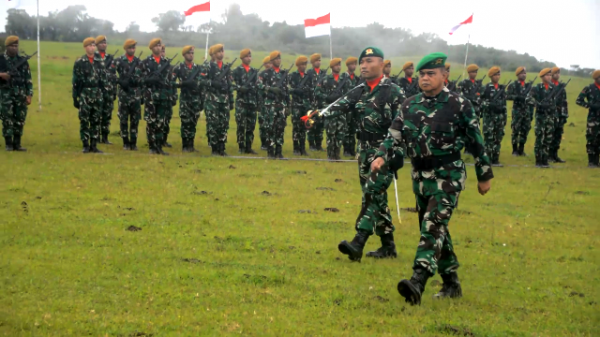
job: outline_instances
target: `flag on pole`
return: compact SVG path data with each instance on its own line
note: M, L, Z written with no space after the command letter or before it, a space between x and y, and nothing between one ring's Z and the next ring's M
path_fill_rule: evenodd
M191 26L197 28L201 26L210 22L211 18L210 5L210 1L202 4L197 4L197 0L189 0L184 3L184 8L189 8L183 11L185 18L185 26ZM186 5L190 5L190 7L185 6Z
M330 17L329 13L324 16L313 19L307 19L304 21L306 38L329 35L331 34Z
M200 12L210 12L210 1L205 3L193 6L184 12L185 16L189 16L195 13Z
M450 35L454 35L452 34L463 25L472 23L473 21L473 13L469 18L462 22L458 25L452 28L450 32L449 33Z

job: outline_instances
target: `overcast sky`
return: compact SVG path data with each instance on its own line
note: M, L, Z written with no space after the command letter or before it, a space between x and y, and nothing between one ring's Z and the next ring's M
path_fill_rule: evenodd
M447 0L420 1L416 0L375 1L337 0L270 1L264 0L212 0L211 5L211 16L216 20L220 20L220 16L231 3L239 3L244 14L256 13L263 19L272 22L285 20L290 24L302 24L304 19L319 17L331 11L332 27L363 26L376 21L387 27L399 27L411 29L414 33L429 32L435 33L452 44L466 43L469 33L471 43L530 54L542 60L553 61L563 68L575 64L585 67L600 68L600 0L506 0L502 1L468 0L455 1ZM84 4L91 16L112 21L116 29L121 31L134 20L145 31L156 31L151 19L161 13L171 10L184 11L193 5L203 3L207 0L180 0L143 2L131 0L40 0L40 14L46 15L48 11L60 10L70 5ZM31 14L35 15L35 6L29 6L29 2L36 4L34 0L2 0L0 28L4 30L6 11L17 1ZM469 17L474 12L474 24L462 27L452 37L448 33L451 28ZM332 42L335 53L335 34Z

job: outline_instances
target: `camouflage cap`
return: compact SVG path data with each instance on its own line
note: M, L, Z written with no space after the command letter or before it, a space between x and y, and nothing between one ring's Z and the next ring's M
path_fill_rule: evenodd
M11 45L19 42L19 40L18 36L12 35L10 36L8 36L5 40L5 46L9 46Z
M95 44L95 39L93 37L89 37L83 40L83 46L84 48L92 44Z
M100 35L96 37L95 42L97 44L99 44L103 42L107 42L107 40L106 36L102 35Z
M592 78L595 80L599 78L600 78L600 70L595 70L592 74Z
M488 77L491 77L501 72L501 68L497 66L494 66L490 68L488 72Z
M475 64L471 64L467 66L467 72L473 72L478 71L479 67Z
M414 63L411 61L406 62L402 67L402 70L405 70L411 67L412 66L414 66Z
M383 59L384 58L384 54L382 50L376 47L366 47L361 53L358 59L359 64L361 62L363 57L378 57Z
M443 53L437 52L436 53L432 53L423 57L417 65L415 71L419 71L423 69L427 69L444 68L446 59L447 59L447 55Z
M545 68L540 71L539 76L540 78L546 75L551 73L551 69L549 68Z
M308 62L308 58L306 56L302 55L298 57L295 62L295 65L298 66L302 64L307 64Z
M526 68L523 66L521 66L517 68L515 72L515 76L516 74L517 76L523 72L526 72Z

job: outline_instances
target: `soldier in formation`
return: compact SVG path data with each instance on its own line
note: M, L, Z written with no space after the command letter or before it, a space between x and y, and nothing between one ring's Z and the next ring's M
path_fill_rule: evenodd
M556 110L556 104L552 97L554 86L552 82L551 68L545 68L538 74L542 82L533 87L527 98L527 103L531 106L536 108L535 115L535 135L536 137L534 149L536 161L536 167L541 168L549 168L549 154L552 143L552 138L554 134L554 130Z
M600 168L599 158L600 160L600 70L596 70L592 74L593 83L585 87L577 97L576 104L589 110L587 119L586 140L586 148L588 156L588 167L593 168Z
M564 163L566 162L557 155L561 144L564 131L564 126L566 123L569 116L568 111L568 107L566 91L561 88L565 85L559 82L560 78L560 68L556 67L553 67L551 72L552 76L552 82L554 85L560 92L555 99L556 107L556 111L554 128L554 132L552 137L552 141L549 152L549 161L556 163Z
M110 86L102 88L103 104L101 111L101 118L100 131L101 137L99 141L101 144L113 145L108 139L114 106L114 102L116 98L117 90L117 80L116 69L114 66L114 55L109 55L106 53L107 47L107 38L103 35L99 35L95 40L97 50L95 53L95 57L99 58L104 64Z
M343 146L344 148L344 157L356 157L356 133L358 129L358 116L351 111L349 111L346 117L347 121L347 128ZM345 62L347 69L346 73L350 79L350 87L353 88L357 86L361 81L361 77L355 74L358 63L358 58L354 57L348 57Z
M398 85L402 88L406 95L406 97L411 97L417 94L420 90L418 83L418 78L413 77L414 71L414 62L409 61L404 64L402 68L404 76L398 79Z
M391 60L384 60L384 64L383 73L384 76L391 79L393 84L394 80L392 79L391 78L391 69L392 67Z
M194 63L195 49L193 46L189 45L182 48L182 54L184 61L177 66L173 71L176 80L180 89L180 100L179 113L181 124L182 152L199 152L195 148L194 142L200 113L203 108L202 103L202 91L200 86L202 66Z
M488 72L491 82L484 86L481 90L480 96L483 119L483 132L485 144L485 151L489 156L494 166L501 166L499 159L501 147L501 143L504 136L504 129L507 121L506 96L505 86L498 83L501 76L501 69L496 66L492 66Z
M308 130L308 134L309 150L314 151L323 151L322 145L323 139L324 121L320 118L316 118L312 127ZM321 71L321 54L316 53L311 55L309 59L311 63L312 68L307 71L307 74L311 80L310 87L314 89L323 77L327 75L327 71ZM317 109L317 103L313 92L312 95L311 100L313 108Z
M259 135L261 143L261 150L267 151L266 140L266 132L264 128L264 117L266 113L264 106L264 96L262 91L258 91L259 110L258 117L259 131ZM263 59L263 63L264 69L259 74L260 77L263 73L272 68L272 64L268 55Z
M170 105L166 112L165 118L164 139L163 146L170 148L173 146L168 142L168 137L170 133L170 124L172 119L173 113L173 108L177 103L178 97L177 88L175 84L175 74L173 71L174 66L170 64L167 68L166 72L168 81L173 84L169 89L169 99ZM161 57L166 59L166 48L164 44L162 44L161 49Z
M254 131L256 124L258 105L258 92L257 88L258 82L258 70L250 66L252 59L252 53L250 49L243 49L239 56L243 63L232 72L234 86L237 93L235 104L235 113L237 128L237 141L239 148L239 153L253 154L257 154L252 148L254 137Z
M19 54L19 37L12 35L5 38L5 43L6 51L0 57L0 119L2 122L3 136L6 143L6 151L27 151L22 146L22 137L27 114L27 107L31 104L33 91L30 68L26 58Z
M533 107L525 102L534 82L527 83L525 82L527 74L526 68L521 66L515 72L518 80L510 83L507 89L507 100L513 100L511 129L512 131L511 137L513 156L526 156L524 149L531 126L533 115Z
M311 108L311 100L313 91L310 85L310 77L306 72L308 61L308 57L301 55L296 59L295 64L297 68L297 71L291 73L289 78L291 98L291 118L293 131L293 151L294 155L307 156L306 147L306 138L307 130L302 118Z

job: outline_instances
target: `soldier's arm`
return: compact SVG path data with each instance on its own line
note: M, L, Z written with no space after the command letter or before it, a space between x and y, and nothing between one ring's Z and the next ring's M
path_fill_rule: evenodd
M26 62L23 67L23 77L25 80L26 92L26 96L30 96L29 97L33 96L33 88L31 74L30 67L28 62Z
M100 67L99 76L101 84L105 90L110 91L113 89L113 85L109 78L109 74L105 67L104 62L100 62Z
M587 96L588 98L589 88L586 86L580 93L577 98L576 100L576 104L585 108L589 108L590 104L590 102L586 101Z
M526 99L527 104L531 106L536 106L538 102L537 101L538 91L538 87L536 86L532 88L528 95Z
M323 82L319 82L315 88L314 93L316 105L316 108L321 109L325 107L326 94L325 93L324 87L322 86Z
M506 99L514 101L517 95L516 89L517 85L515 83L517 82L513 82L507 87L506 92Z
M409 104L404 104L392 123L388 131L388 134L380 146L375 157L376 158L382 158L385 164L390 165L393 170L395 171L403 167L404 159L403 161L404 156L403 145L404 141L403 136L404 124L403 111L407 111Z
M479 182L484 182L494 178L491 166L491 162L484 149L484 142L479 127L478 119L470 102L466 99L459 97L460 106L459 117L459 132L462 133L466 144L466 148L470 150L475 160L475 169L477 178Z
M78 71L78 64L80 64L76 61L73 68L72 81L72 98L74 99L78 99L78 90L80 83Z

